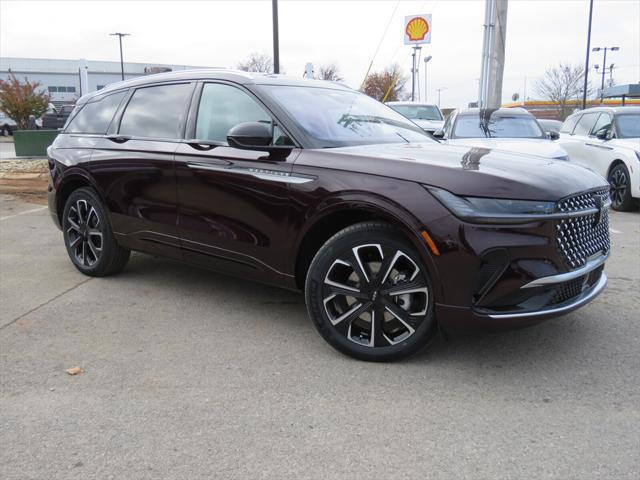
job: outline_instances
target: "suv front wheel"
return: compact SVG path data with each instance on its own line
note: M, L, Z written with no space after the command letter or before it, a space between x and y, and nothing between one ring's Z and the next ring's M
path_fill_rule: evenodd
M435 332L435 326L431 280L417 253L410 243L391 226L380 222L365 222L348 227L336 234L323 245L314 258L309 269L305 286L306 301L309 314L319 332L328 343L341 352L358 359L372 361L392 361L411 355L426 345Z
M608 181L610 185L610 195L613 209L620 211L627 211L633 208L633 199L631 195L631 191L630 178L628 170L624 164L620 163L610 170Z

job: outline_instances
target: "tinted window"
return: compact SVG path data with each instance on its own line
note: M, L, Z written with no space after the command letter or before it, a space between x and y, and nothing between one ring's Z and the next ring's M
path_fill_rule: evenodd
M577 115L572 117L567 118L560 128L560 132L563 133L572 133L575 126L580 117L581 116Z
M640 138L640 114L628 114L624 114L618 115L616 120L618 136L621 138Z
M85 104L75 117L71 121L64 131L67 133L80 133L105 134L111 122L116 111L126 92L119 92Z
M482 138L486 137L497 138L540 138L544 136L542 131L533 117L521 115L513 116L491 115L488 120L485 116L478 114L473 115L459 115L454 127L453 137L458 138Z
M433 141L424 131L395 111L381 103L359 92L326 88L277 85L279 86L263 86L264 91L271 96L297 123L302 130L320 146L324 148L381 143L401 143Z
M592 130L591 134L594 135L598 134L599 132L606 133L611 127L611 116L605 113L602 113L598 118Z
M192 84L175 84L141 88L135 91L124 112L120 126L119 133L136 137L177 139L182 137L182 129L187 113L189 100L192 88Z
M599 114L597 113L587 113L582 116L578 122L573 133L576 135L589 135L591 130L594 125Z
M272 121L270 115L250 96L238 88L223 84L204 84L196 122L196 139L225 142L229 130L240 123L249 122L256 122L265 123L270 129Z

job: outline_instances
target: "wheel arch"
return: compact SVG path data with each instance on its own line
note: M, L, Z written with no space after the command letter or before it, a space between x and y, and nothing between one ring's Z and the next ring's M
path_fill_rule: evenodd
M294 270L295 282L298 288L303 290L305 285L307 271L315 255L328 239L340 231L349 226L360 222L378 220L392 225L398 228L399 232L412 244L422 258L434 285L434 293L439 296L441 292L435 291L440 282L436 266L432 257L420 235L420 223L408 213L395 206L389 205L382 206L379 201L374 202L361 200L352 200L332 204L331 206L321 210L307 222L307 227L300 235L295 249L296 255Z
M66 172L57 189L56 200L56 211L58 219L62 225L63 212L67 200L72 193L76 190L83 187L90 187L95 190L104 204L104 197L100 189L87 173L80 169L74 169Z
M621 164L625 166L628 170L629 167L627 166L625 161L619 158L615 158L610 164L607 171L607 175L606 179L608 180L611 172L615 167Z

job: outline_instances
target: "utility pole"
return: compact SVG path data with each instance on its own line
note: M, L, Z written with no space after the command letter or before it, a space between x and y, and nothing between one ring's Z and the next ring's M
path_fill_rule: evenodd
M119 38L120 59L121 67L121 79L123 80L125 79L124 74L123 56L122 43L122 37L131 35L127 33L121 33L118 32L109 34L111 36L118 36Z
M412 80L411 101L415 101L415 91L416 69L416 56L421 49L421 47L417 45L413 47L412 60L412 71L411 69L412 76Z
M497 108L501 105L503 73L504 69L508 0L485 0L485 12L483 46L478 101L478 107L483 108Z
M586 107L586 103L588 84L589 60L590 50L591 32L592 22L593 4L593 0L590 0L589 15L588 25L587 40L586 55L584 77L583 94L582 109L584 110Z
M424 82L425 98L424 97L425 104L428 100L427 87L427 67L428 63L432 58L431 54L430 56L425 57L424 60L425 67L424 78Z
M273 31L273 55L274 73L279 75L279 43L278 20L278 0L272 0L272 9Z

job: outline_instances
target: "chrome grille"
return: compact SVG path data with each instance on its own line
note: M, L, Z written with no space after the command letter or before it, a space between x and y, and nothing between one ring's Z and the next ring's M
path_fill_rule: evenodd
M607 253L610 247L608 217L608 207L602 206L601 220L598 223L598 214L589 214L560 220L556 225L556 241L566 265L571 269L583 266L590 257L599 253ZM597 191L589 192L569 197L558 202L556 210L561 213L578 212L595 208L599 205L606 205L609 198L608 188Z

